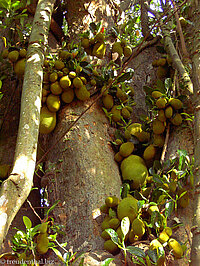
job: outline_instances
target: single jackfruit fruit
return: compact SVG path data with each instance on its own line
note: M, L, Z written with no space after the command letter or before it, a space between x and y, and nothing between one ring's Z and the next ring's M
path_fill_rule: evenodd
M169 99L169 104L176 110L178 110L182 108L183 107L183 103L178 99L172 98Z
M63 92L61 96L62 101L65 103L71 103L73 101L75 94L74 95L74 90L69 88L68 90Z
M133 152L134 148L134 144L131 142L128 142L121 144L119 152L121 156L126 157L127 157Z
M125 46L123 49L124 56L126 57L130 57L132 54L132 48L129 46Z
M71 81L69 77L70 76L63 76L62 78L61 76L60 82L59 80L60 86L64 89L68 89L71 85Z
M151 94L154 99L157 99L163 96L163 94L159 91L156 90L151 93L153 94Z
M49 241L47 233L41 233L37 235L37 241L36 248L38 253L40 254L44 254L48 251L48 247Z
M158 239L162 244L168 241L169 239L169 235L164 231L162 231L159 235Z
M157 119L153 121L153 133L156 134L161 134L165 131L165 127L164 123L160 121Z
M105 96L104 96L102 100L104 105L107 110L108 108L108 110L112 108L114 104L114 100L112 96L108 94Z
M170 106L168 106L165 110L165 114L166 118L170 119L173 115L173 108Z
M111 110L112 117L111 117L114 122L119 122L121 119L121 107L120 107L116 105L114 105Z
M57 95L58 95L62 93L62 87L61 87L59 82L57 81L53 83L51 83L50 88L50 89L52 93L52 94Z
M115 42L112 47L112 53L118 53L119 57L121 57L123 53L123 49L120 42Z
M164 109L167 103L167 102L166 98L159 98L158 100L157 98L156 105L159 109Z
M142 219L138 218L137 218L133 220L131 227L133 231L133 232L136 236L141 237L144 235L145 231L145 225Z
M104 230L101 234L101 237L105 240L109 240L111 238L109 234Z
M118 246L111 240L108 240L104 242L104 249L113 255L117 255L115 254L119 253L120 250Z
M169 245L170 250L173 250L173 255L178 259L180 259L183 255L183 251L182 247L177 240L176 240L172 238L170 238L168 242L168 247Z
M98 58L101 59L104 57L106 51L106 47L105 43L102 43L98 42L94 45L93 49L92 54Z
M161 108L158 112L158 117L157 117L159 121L164 122L166 121L165 111L162 109Z
M149 147L148 145L144 151L143 156L144 160L151 160L155 157L156 153L156 149L154 145L152 144L149 145Z
M73 83L74 87L79 89L83 86L83 82L82 81L79 77L75 77L73 80Z
M19 60L15 63L14 67L14 71L18 77L22 77L24 74L25 70L25 66L26 62L24 58Z
M8 59L12 62L16 62L18 60L19 56L19 52L16 50L9 52L8 57Z
M114 196L110 196L106 198L105 201L106 205L109 207L116 207L119 203L120 201L118 197Z
M40 125L39 129L40 133L44 134L48 134L53 131L56 125L56 113L54 112L55 113L50 112L46 106L45 106L41 108L40 119Z
M117 208L117 214L119 219L121 220L125 217L128 217L132 223L137 216L138 212L137 200L133 197L127 197L123 199L122 199Z
M19 55L21 58L25 58L27 54L26 48L25 50L24 48L19 51Z
M84 85L80 88L75 88L75 92L76 96L79 100L84 101L88 100L90 97L90 93L87 89L85 85Z
M181 114L177 113L170 119L170 120L173 125L178 126L182 124L182 119L183 121Z
M57 112L60 108L61 103L60 101L60 97L56 95L52 94L48 95L48 96L46 100L46 103L49 110L49 111L53 112Z
M111 218L113 219L109 220L108 225L109 223L109 228L111 228L115 230L119 227L120 223L120 220L117 218Z
M50 74L49 77L50 82L54 83L55 82L56 82L58 78L58 74L55 72L54 72Z
M56 60L54 64L55 68L58 70L62 70L65 66L64 62L60 60Z

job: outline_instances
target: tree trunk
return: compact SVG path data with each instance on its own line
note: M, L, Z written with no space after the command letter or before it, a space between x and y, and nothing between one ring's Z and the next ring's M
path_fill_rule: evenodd
M192 39L193 41L193 51L192 49L193 55L192 59L193 65L193 73L194 93L195 91L194 99L196 99L195 106L195 163L196 166L195 171L195 184L194 203L193 227L192 249L191 256L191 265L194 266L199 265L200 261L200 236L199 238L200 230L200 198L199 194L200 174L200 133L199 128L200 130L200 107L199 109L200 103L199 91L200 85L200 56L198 52L200 48L199 37L200 26L199 15L200 10L199 3L196 6L194 1L193 8L195 16L193 16L193 24L194 22Z

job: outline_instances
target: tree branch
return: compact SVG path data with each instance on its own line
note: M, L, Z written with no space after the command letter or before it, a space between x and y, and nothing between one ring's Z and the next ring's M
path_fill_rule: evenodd
M20 120L14 161L13 169L8 179L3 182L0 191L0 247L2 244L10 225L18 211L28 196L31 191L36 160L36 154L39 130L39 125L41 102L43 72L42 65L43 67L45 45L47 42L48 33L51 20L51 17L55 0L39 0L38 3L34 19L29 44L23 86L21 102Z

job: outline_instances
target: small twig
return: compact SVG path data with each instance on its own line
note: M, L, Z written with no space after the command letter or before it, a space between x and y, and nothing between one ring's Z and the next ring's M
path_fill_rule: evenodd
M33 207L30 201L27 199L27 202L34 213L39 219L42 223L42 220L38 214Z
M168 123L166 133L165 142L163 148L162 154L161 155L161 159L160 160L161 164L164 162L165 156L167 149L167 147L169 139L170 125L170 123Z

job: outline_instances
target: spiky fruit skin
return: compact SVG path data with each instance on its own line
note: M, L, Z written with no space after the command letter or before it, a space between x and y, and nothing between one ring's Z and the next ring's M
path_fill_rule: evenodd
M160 147L164 147L163 146L165 142L165 139L163 135L159 134L158 136L158 134L154 134L153 138L153 142L154 146Z
M159 121L164 122L166 121L165 111L162 109L161 108L158 112L158 117L157 117Z
M119 122L121 119L121 110L117 108L119 107L115 105L114 105L111 110L112 117L111 117L114 122Z
M114 53L118 53L119 57L121 57L123 53L123 49L121 45L121 42L115 42L112 47L112 52Z
M121 170L123 171L125 168L127 164L131 164L133 163L137 164L141 164L145 165L145 160L144 162L143 158L137 155L130 155L130 156L124 159L121 165Z
M61 103L60 100L59 96L51 94L49 95L48 96L46 100L46 103L49 110L49 111L53 112L57 112L60 108Z
M111 238L109 234L104 230L101 234L101 237L105 240L109 240Z
M63 92L61 96L61 98L63 102L68 104L72 102L75 96L74 91L74 90L69 88L68 90Z
M52 83L56 82L58 78L58 74L55 72L54 72L50 74L49 79L51 83Z
M8 59L12 62L16 62L18 60L19 56L19 52L16 50L9 52L8 57Z
M165 110L165 114L166 118L170 119L173 115L173 108L170 106L168 106Z
M144 235L145 231L145 225L143 221L141 220L143 219L137 218L133 220L131 227L133 231L133 232L136 236L141 237Z
M54 64L55 68L58 70L62 70L65 66L64 62L63 62L60 60L56 60Z
M105 43L99 43L99 42L95 44L93 49L92 54L98 58L101 59L104 57L106 51L106 47Z
M56 95L60 95L62 92L63 91L61 85L60 87L60 83L57 81L53 83L51 83L50 88L50 89L52 93L52 94Z
M90 44L90 43L88 38L84 38L83 40L82 38L81 44L83 48L89 48Z
M182 108L183 107L183 103L178 99L172 98L169 99L169 104L176 110L178 110Z
M161 134L165 131L165 127L163 123L157 119L153 121L153 133L156 134Z
M47 233L40 233L39 235L38 233L37 239L37 243L36 248L38 253L42 255L43 254L47 253L48 249L49 240L48 237Z
M75 88L75 92L76 96L79 100L84 101L88 100L90 97L90 93L87 89L85 85L84 85L80 88Z
M45 107L42 107L40 115L40 125L39 129L40 133L44 134L48 134L53 131L56 125L56 113L53 113L49 111L47 107L43 106Z
M136 189L143 185L145 181L148 176L148 171L146 166L142 163L136 162L132 156L133 159L128 159L131 157L129 155L129 157L124 159L121 164L121 166L122 176L123 180L130 180L131 182L131 187L134 189Z
M109 228L111 228L115 230L119 227L120 223L120 220L117 218L113 218L107 223L109 224Z
M119 152L115 154L114 159L115 161L119 163L120 162L125 158L122 156L121 155Z
M158 239L162 244L168 241L169 239L169 235L164 231L162 231L159 235Z
M42 223L39 228L39 230L38 228L39 232L43 234L47 232L48 226L48 224L46 223Z
M125 46L123 49L124 56L126 57L130 57L132 54L132 50L130 46Z
M104 105L107 110L109 110L113 107L114 103L113 97L111 95L107 94L108 95L104 96L102 100Z
M122 102L126 101L128 97L126 93L124 92L119 88L117 88L116 97L122 101Z
M155 146L151 144L151 145L148 146L144 151L143 156L144 160L151 160L155 157L156 151L156 150Z
M120 201L118 197L114 196L110 196L106 198L105 201L106 205L109 207L116 207L119 203Z
M127 157L133 152L134 148L134 144L131 142L128 142L121 144L119 152L121 156L126 157Z
M2 58L5 59L7 58L9 53L8 49L4 49L2 52Z
M170 119L170 120L173 125L178 126L182 124L182 119L183 121L181 114L177 113Z
M178 195L181 196L178 200L178 206L184 208L186 208L189 204L190 201L188 192L184 189L180 189L178 192ZM187 192L184 194L182 193ZM183 194L183 196L180 195Z
M172 229L169 227L165 227L163 231L166 232L169 237L172 235Z
M109 223L108 223L111 218L112 217L106 216L101 224L101 228L104 232L104 230L109 228Z
M123 107L121 111L121 113L124 119L129 119L131 115L129 111L126 107Z
M25 66L26 62L24 58L19 60L18 60L14 66L14 71L18 77L22 77L24 74L25 70Z
M125 216L129 217L130 221L133 222L133 221L136 217L138 212L137 200L133 197L128 197L123 199L122 199L117 208L117 214L119 219L122 220Z
M104 242L104 249L110 253L114 255L117 255L115 254L119 253L120 250L118 246L111 240L108 240Z
M80 89L83 85L83 84L82 80L78 77L77 77L73 79L73 83L74 87Z
M167 100L164 98L159 98L158 100L157 98L156 105L159 109L164 109L167 103Z
M70 76L63 76L60 80L59 82L61 87L64 89L68 89L71 85L71 81L69 77Z
M178 259L180 259L183 255L183 250L181 246L178 242L178 241L172 238L170 238L168 242L168 245L171 250L173 250L173 255Z
M156 90L152 92L152 96L155 100L156 99L160 98L163 94L159 91Z

